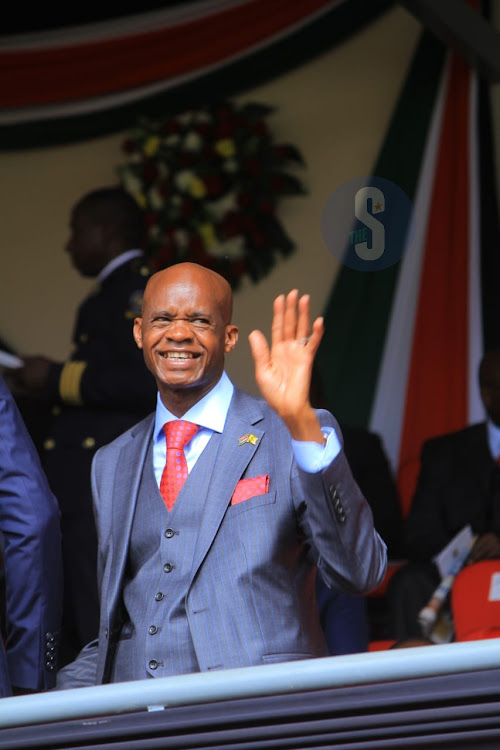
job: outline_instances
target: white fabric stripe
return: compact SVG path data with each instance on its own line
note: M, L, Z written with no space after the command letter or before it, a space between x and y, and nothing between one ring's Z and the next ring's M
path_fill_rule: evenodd
M468 313L469 317L468 344L469 353L467 366L468 376L468 422L472 423L485 419L485 411L480 395L478 380L478 367L484 349L481 298L480 260L481 256L481 233L479 203L480 190L479 163L479 147L477 115L477 100L478 94L477 75L471 72L471 83L469 105L469 168L470 172L469 189L470 220L469 227L469 259L468 292L469 300Z
M407 386L422 264L424 255L429 211L433 185L446 90L448 85L450 62L448 57L445 65L431 120L414 202L415 237L413 242L404 255L396 287L384 348L370 420L370 429L381 436L390 463L394 472L397 468L401 435L404 416Z
M36 107L16 108L0 111L0 126L17 125L31 122L52 120L61 118L88 115L101 111L109 110L125 105L131 104L161 93L207 74L212 73L252 54L271 46L331 11L333 7L341 4L347 0L333 0L319 10L265 40L243 50L239 53L213 64L173 78L164 79L144 86L118 92L110 95L50 105L43 105Z
M241 5L250 4L255 0L200 0L200 1L164 9L129 15L109 20L77 25L5 36L0 36L0 50L13 52L37 49L48 49L92 43L128 36L133 36L167 27L188 23Z

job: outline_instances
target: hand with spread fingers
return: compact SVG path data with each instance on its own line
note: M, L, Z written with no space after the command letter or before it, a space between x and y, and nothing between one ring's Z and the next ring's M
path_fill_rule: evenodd
M263 333L257 330L252 331L248 337L255 364L255 377L263 397L285 422L295 440L323 443L324 439L316 414L310 403L309 394L313 362L323 334L323 319L319 316L311 326L308 293L299 297L298 289L294 289L286 295L280 295L274 300L270 349Z

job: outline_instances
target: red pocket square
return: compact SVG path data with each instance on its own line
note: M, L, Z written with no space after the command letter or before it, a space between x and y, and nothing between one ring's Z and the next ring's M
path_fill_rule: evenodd
M269 482L269 477L267 474L260 476L247 478L239 481L237 485L234 493L231 499L231 505L235 505L252 497L264 494L268 492Z

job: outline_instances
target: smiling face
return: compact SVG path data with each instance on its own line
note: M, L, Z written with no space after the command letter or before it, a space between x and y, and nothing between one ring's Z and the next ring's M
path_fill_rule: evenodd
M238 337L238 328L231 324L231 291L228 283L218 274L192 263L181 263L159 272L152 276L145 289L142 318L137 318L134 323L134 337L137 344L143 351L146 365L155 378L163 402L167 408L177 416L181 416L215 386L223 372L225 355L235 347Z

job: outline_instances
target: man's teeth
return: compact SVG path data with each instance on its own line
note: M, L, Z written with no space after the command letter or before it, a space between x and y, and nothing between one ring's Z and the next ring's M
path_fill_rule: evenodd
M193 358L193 357L192 353L186 352L182 352L178 351L180 352L167 352L162 354L161 356L165 358L176 359L189 359Z

